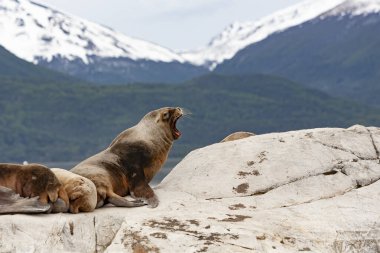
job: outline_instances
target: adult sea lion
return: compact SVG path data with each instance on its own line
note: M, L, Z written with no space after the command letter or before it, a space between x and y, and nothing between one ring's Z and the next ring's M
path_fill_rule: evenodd
M68 197L67 201L69 206L70 213L86 212L90 212L94 210L96 206L97 202L97 193L96 188L93 182L87 178L63 169L57 168L51 168L52 171L58 179L62 185L63 189Z
M134 207L143 205L146 203L151 207L157 207L159 202L149 183L165 162L174 140L178 139L182 134L176 127L177 120L183 115L182 108L167 107L152 111L145 115L138 124L124 131L116 137L107 149L85 160L74 167L71 171L75 173L83 176L93 181L97 189L97 207L101 207L107 202L119 207ZM124 198L129 193L138 201L130 201Z
M15 164L0 164L0 213L7 213L28 212L28 209L31 213L34 206L37 210L46 209L46 207L50 207L49 203L53 203L56 202L59 196L61 185L53 173L46 167L42 165L36 164L21 165ZM30 201L24 200L20 197L27 198L32 198ZM23 208L20 208L24 205L30 205ZM13 210L11 206L15 207ZM38 202L36 201L38 197ZM7 212L5 209L6 206Z

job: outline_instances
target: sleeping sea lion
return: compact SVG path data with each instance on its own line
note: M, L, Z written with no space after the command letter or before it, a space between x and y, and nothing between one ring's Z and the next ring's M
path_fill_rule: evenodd
M12 210L12 205L17 206L28 203L31 204L38 209L42 206L48 206L48 203L54 203L58 200L61 185L53 173L46 167L42 165L36 164L21 165L15 164L0 164L0 186L2 186L1 191L0 206L7 206L8 210ZM23 200L21 198L33 198L35 201L38 196L38 208L36 202ZM19 208L15 208L14 213L18 212Z
M182 135L176 127L177 120L183 115L182 109L166 107L150 112L144 116L138 124L124 131L115 138L108 148L78 164L70 171L83 176L93 181L97 189L97 207L101 207L107 202L119 207L134 207L144 205L145 202L151 207L157 207L159 202L149 183L165 162L174 140L178 139ZM138 201L130 201L124 198L123 197L129 194Z
M68 201L69 209L71 213L85 212L90 212L94 210L96 206L97 202L97 192L94 183L90 180L77 174L71 172L63 169L57 168L53 168L51 169L58 179L62 185L64 190L68 197Z

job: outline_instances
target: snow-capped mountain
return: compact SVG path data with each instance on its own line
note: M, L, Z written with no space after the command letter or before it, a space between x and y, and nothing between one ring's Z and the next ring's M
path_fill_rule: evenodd
M368 105L380 107L380 101L378 97L380 89L380 0L350 0L342 3L315 18L296 26L291 27L280 32L273 33L265 39L249 45L239 51L230 59L225 60L212 71L226 75L249 75L263 73L284 77L297 82L309 88L320 90L336 97L344 97Z
M28 61L36 63L42 59L50 61L56 56L60 56L69 60L80 59L85 63L89 63L89 56L94 55L101 57L127 57L134 60L142 59L155 61L170 62L174 61L183 62L183 59L177 54L170 50L148 42L128 37L118 32L104 26L99 25L77 17L63 13L37 3L26 0L0 0L0 44L17 56Z
M0 0L0 44L19 58L93 82L104 83L149 82L180 82L211 71L232 58L246 47L265 40L270 36L304 24L312 20L322 20L332 16L342 17L347 15L354 16L368 15L370 13L380 12L380 0L308 0L274 13L259 20L241 23L235 22L217 36L204 48L185 52L176 52L149 42L129 37L107 27L53 9L29 0Z
M15 55L27 61L83 79L93 82L102 83L158 82L178 82L198 76L206 71L203 67L199 67L188 63L178 54L168 49L149 42L129 37L111 29L69 14L66 14L35 2L27 0L0 0L0 45Z
M240 23L236 22L232 24L221 33L211 40L211 42L205 47L194 51L190 51L181 53L182 57L188 61L196 65L207 65L210 69L214 69L217 65L228 59L230 59L238 52L249 45L256 43L265 39L269 36L295 26L300 25L308 21L318 18L322 19L329 15L361 15L380 11L380 0L308 0L274 13L257 21Z

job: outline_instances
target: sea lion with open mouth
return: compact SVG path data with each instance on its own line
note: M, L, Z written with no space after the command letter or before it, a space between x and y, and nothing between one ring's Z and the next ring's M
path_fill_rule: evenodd
M152 179L160 169L166 160L174 140L178 139L182 133L177 129L176 124L178 120L183 114L182 108L167 107L152 111L145 115L138 124L124 131L116 137L107 149L85 160L74 167L71 171L87 178L93 181L97 189L97 207L100 207L107 203L122 207L132 207L141 206L146 203L153 208L158 206L159 201L149 184ZM137 200L131 201L122 198L129 194Z

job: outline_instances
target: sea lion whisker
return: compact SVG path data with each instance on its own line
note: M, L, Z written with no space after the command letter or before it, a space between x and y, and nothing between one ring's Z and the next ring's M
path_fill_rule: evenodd
M182 116L185 116L192 115L192 112L188 109L184 108L180 108L182 112Z

